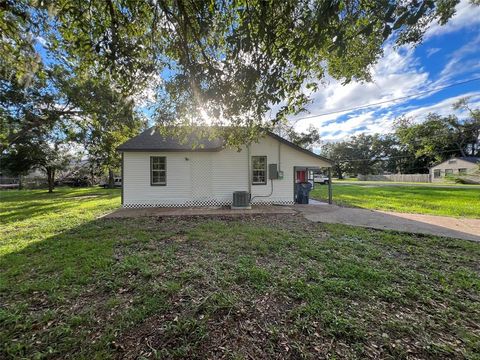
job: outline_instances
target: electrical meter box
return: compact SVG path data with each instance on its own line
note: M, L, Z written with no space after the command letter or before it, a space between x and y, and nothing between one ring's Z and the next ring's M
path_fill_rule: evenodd
M283 179L283 171L279 171L277 165L278 164L269 164L269 179L274 180L279 180Z
M278 175L277 164L269 164L269 172L268 170L269 175L269 179L274 180L278 179Z

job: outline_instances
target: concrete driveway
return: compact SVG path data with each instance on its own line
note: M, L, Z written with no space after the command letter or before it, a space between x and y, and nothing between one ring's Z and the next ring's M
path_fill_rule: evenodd
M340 207L335 205L323 204L321 205L296 205L295 209L302 213L306 219L316 222L343 224L386 230L392 230L413 233L427 234L439 236L464 239L467 240L480 241L480 219L455 218L440 216L414 214L391 212L353 208Z

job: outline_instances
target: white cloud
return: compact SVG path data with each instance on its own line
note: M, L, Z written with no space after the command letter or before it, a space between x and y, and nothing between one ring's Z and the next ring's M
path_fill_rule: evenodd
M40 36L37 36L35 39L37 43L38 43L42 46L44 47L48 44L47 43L46 39Z
M452 108L453 104L462 98L469 97L469 104L472 108L476 108L480 107L480 91L477 91L451 97L443 100L434 104L427 106L420 107L405 113L405 116L413 118L418 122L422 122L429 113L434 113L438 114L442 116L447 116L453 114L462 117L466 115L463 111L459 110L455 110Z
M441 48L429 48L427 51L427 57L430 57L435 54L439 52L440 50L441 52Z
M331 80L329 84L312 96L313 102L309 109L311 114L329 113L339 111L343 112L297 120L293 119L298 130L306 130L310 124L321 127L322 132L353 131L358 128L365 127L373 129L375 120L372 115L368 116L365 114L371 114L373 109L378 110L390 107L392 103L373 106L362 111L362 116L355 116L356 120L352 119L338 124L328 124L336 119L351 112L344 110L351 108L411 95L423 90L429 85L428 74L420 65L414 55L414 49L405 47L396 50L391 46L386 46L385 54L372 69L373 82L369 83L353 82L344 86L339 81ZM306 114L296 117L300 118L312 115Z
M480 26L480 6L472 5L469 0L461 0L456 9L456 13L446 24L442 26L437 23L432 24L425 34L424 39L426 41L433 37L455 32L463 29L468 28L472 29L476 27Z
M410 96L460 80L468 74L468 78L478 77L480 73L480 62L477 55L480 48L480 34L447 57L446 63L435 81L429 80L430 74L415 56L415 49L407 46L396 49L389 45L384 48L384 55L372 69L373 83L354 82L344 85L332 79L319 91L312 96L312 104L307 108L310 112L291 118L297 130L304 131L311 125L319 127L324 140L337 140L347 136L363 132L370 133L378 132L383 133L391 131L394 119L406 113L419 119L423 118L430 112L436 112L442 115L451 114L453 102L464 96L455 96L432 105L425 106L409 105L411 100ZM473 6L467 1L462 0L458 6L455 16L443 28L434 23L424 36L426 41L434 37L461 30L470 31L480 28L480 6ZM443 50L441 46L427 49L427 58ZM415 96L416 99L426 99L440 90ZM480 104L479 93L471 93L473 104ZM408 97L397 101L364 107L364 106L403 97ZM363 108L356 110L347 110L359 106Z
M480 71L480 63L479 58L471 55L478 54L480 51L480 34L451 54L447 63L444 67L436 84L442 84L449 81L456 76L474 72L478 70Z

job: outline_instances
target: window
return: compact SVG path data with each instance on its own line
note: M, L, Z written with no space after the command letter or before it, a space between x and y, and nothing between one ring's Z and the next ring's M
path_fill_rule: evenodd
M150 157L151 182L151 185L158 185L162 186L166 185L166 157L160 157L156 156L154 157Z
M441 170L439 169L435 169L434 172L434 178L440 178L441 176Z
M252 156L252 184L255 185L259 185L263 184L263 185L267 183L267 157L265 156Z
M450 164L455 164L456 163L456 159L452 159L447 162Z
M445 169L445 176L449 176L453 175L453 169Z
M461 168L457 171L459 171L459 174L467 174L467 168Z

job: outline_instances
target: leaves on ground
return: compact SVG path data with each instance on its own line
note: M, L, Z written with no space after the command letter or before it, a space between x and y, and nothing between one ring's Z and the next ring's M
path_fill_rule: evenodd
M118 205L118 193L107 190L62 190L51 197L37 191L24 198L21 192L9 192L2 200L1 256L0 352L5 358L208 358L247 359L272 358L476 358L480 350L480 243L311 223L298 216L272 216L111 219L97 218L104 212Z

